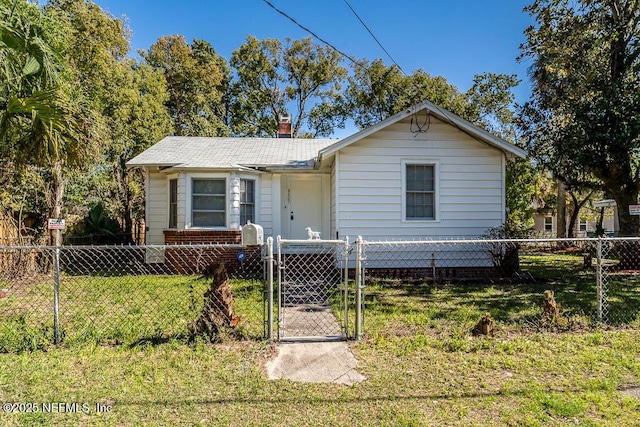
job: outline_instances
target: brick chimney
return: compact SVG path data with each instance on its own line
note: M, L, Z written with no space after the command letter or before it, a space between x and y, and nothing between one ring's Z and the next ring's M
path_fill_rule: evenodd
M277 134L277 138L292 138L292 130L291 115L287 113L283 114L279 114L279 120Z

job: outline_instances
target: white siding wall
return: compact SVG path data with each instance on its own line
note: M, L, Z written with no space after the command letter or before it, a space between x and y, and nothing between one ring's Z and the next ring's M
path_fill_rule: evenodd
M457 237L476 237L485 232L488 228L501 225L504 217L503 184L503 154L498 150L473 139L454 127L433 118L428 132L417 134L411 133L409 119L390 126L340 151L340 158L336 165L339 182L336 188L339 210L337 219L340 236L349 235L351 241L361 234L366 240L437 239ZM434 162L439 180L439 186L436 191L438 209L435 221L405 221L402 212L403 197L402 192L403 161L407 163L416 162Z
M259 201L259 212L256 212L258 222L263 228L265 238L273 235L273 226L274 214L273 210L279 206L277 202L274 206L273 197L272 174L264 174L260 175L260 187L256 189L258 193L257 197Z
M330 182L330 239L335 239L338 231L337 226L336 216L337 208L337 189L336 185L338 166L335 166L331 169ZM336 153L335 158L335 165L339 165L339 153ZM337 238L340 238L339 234Z
M165 174L155 173L148 171L147 178L146 209L146 225L149 229L146 233L146 244L164 244L164 237L163 230L168 226L168 182Z
M187 177L185 173L181 173L177 175L178 183L178 206L177 229L184 229L187 221L186 204L187 206ZM165 227L168 225L168 213L167 216L167 223Z

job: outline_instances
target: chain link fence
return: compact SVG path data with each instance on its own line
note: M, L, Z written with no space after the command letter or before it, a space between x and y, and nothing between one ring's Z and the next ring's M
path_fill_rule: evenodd
M357 242L362 246L360 258L364 272L363 276L365 316L370 320L376 311L366 309L388 305L404 305L403 298L411 299L413 306L421 310L433 310L440 317L453 313L453 318L472 324L487 312L498 322L536 328L573 329L598 325L640 325L640 241L636 239L605 239L496 240L466 240L399 242ZM545 313L545 303L557 306L559 315L550 316ZM415 305L416 300L425 304Z
M195 246L180 245L176 246L118 246L0 247L0 352L29 350L45 347L55 341L70 345L83 342L139 344L177 339L192 340L198 333L196 326L203 315L206 299L218 298L231 309L226 320L237 337L261 339L265 336L265 285L262 247L243 247L235 245L209 245ZM212 274L223 261L229 276L230 296L213 288Z
M377 322L391 323L396 315L403 316L398 331L413 321L436 329L444 322L472 325L481 316L488 312L498 324L529 328L576 329L598 326L640 327L640 238L517 240L471 240L392 242L308 242L288 243L276 258L270 238L267 245L252 247L233 245L122 246L0 247L0 353L37 349L59 342L68 345L89 342L135 345L198 337L198 325L217 320L230 325L236 338L264 339L274 337L275 322L284 336L308 335L300 332L292 311L325 316L314 323L323 330L312 334L362 336ZM214 283L213 276L222 261L230 277L227 290ZM544 310L552 302L558 313L550 317ZM220 318L202 319L214 307Z

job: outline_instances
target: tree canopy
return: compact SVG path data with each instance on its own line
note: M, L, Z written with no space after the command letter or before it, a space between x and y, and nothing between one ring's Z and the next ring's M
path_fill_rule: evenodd
M420 69L406 76L395 66L388 66L381 60L344 60L339 53L308 38L297 40L258 39L249 35L227 60L218 54L210 42L178 35L162 36L134 60L130 51L130 32L125 19L113 17L90 0L50 0L43 6L27 0L0 0L0 183L18 187L17 195L0 188L0 215L7 214L22 218L25 210L42 227L47 216L76 215L91 225L96 212L108 220L111 235L116 236L112 226L117 223L126 243L144 216L144 191L142 171L125 167L128 160L167 135L275 137L279 114L291 113L294 137L327 137L350 122L363 129L409 106L427 99L499 134L515 141L511 89L518 83L514 76L488 74L477 75L472 88L463 93L441 76L432 76ZM514 209L520 210L529 194L525 190L512 192ZM519 168L514 182L526 174ZM43 213L43 199L49 206ZM96 229L87 226L83 233Z
M535 23L525 31L526 41L522 46L522 58L531 58L533 62L530 71L533 83L533 96L521 109L521 124L529 151L539 163L545 165L571 188L596 188L601 184L607 196L616 199L620 220L620 233L624 236L636 235L640 229L640 216L629 216L628 205L637 204L640 187L640 51L640 2L636 0L537 0L525 10L535 18Z

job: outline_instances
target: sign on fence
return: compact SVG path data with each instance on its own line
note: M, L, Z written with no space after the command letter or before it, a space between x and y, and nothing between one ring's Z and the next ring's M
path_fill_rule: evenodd
M48 220L48 229L51 230L64 230L65 226L65 220L63 219L57 219L51 218L49 219Z
M640 205L629 205L629 215L640 215Z

